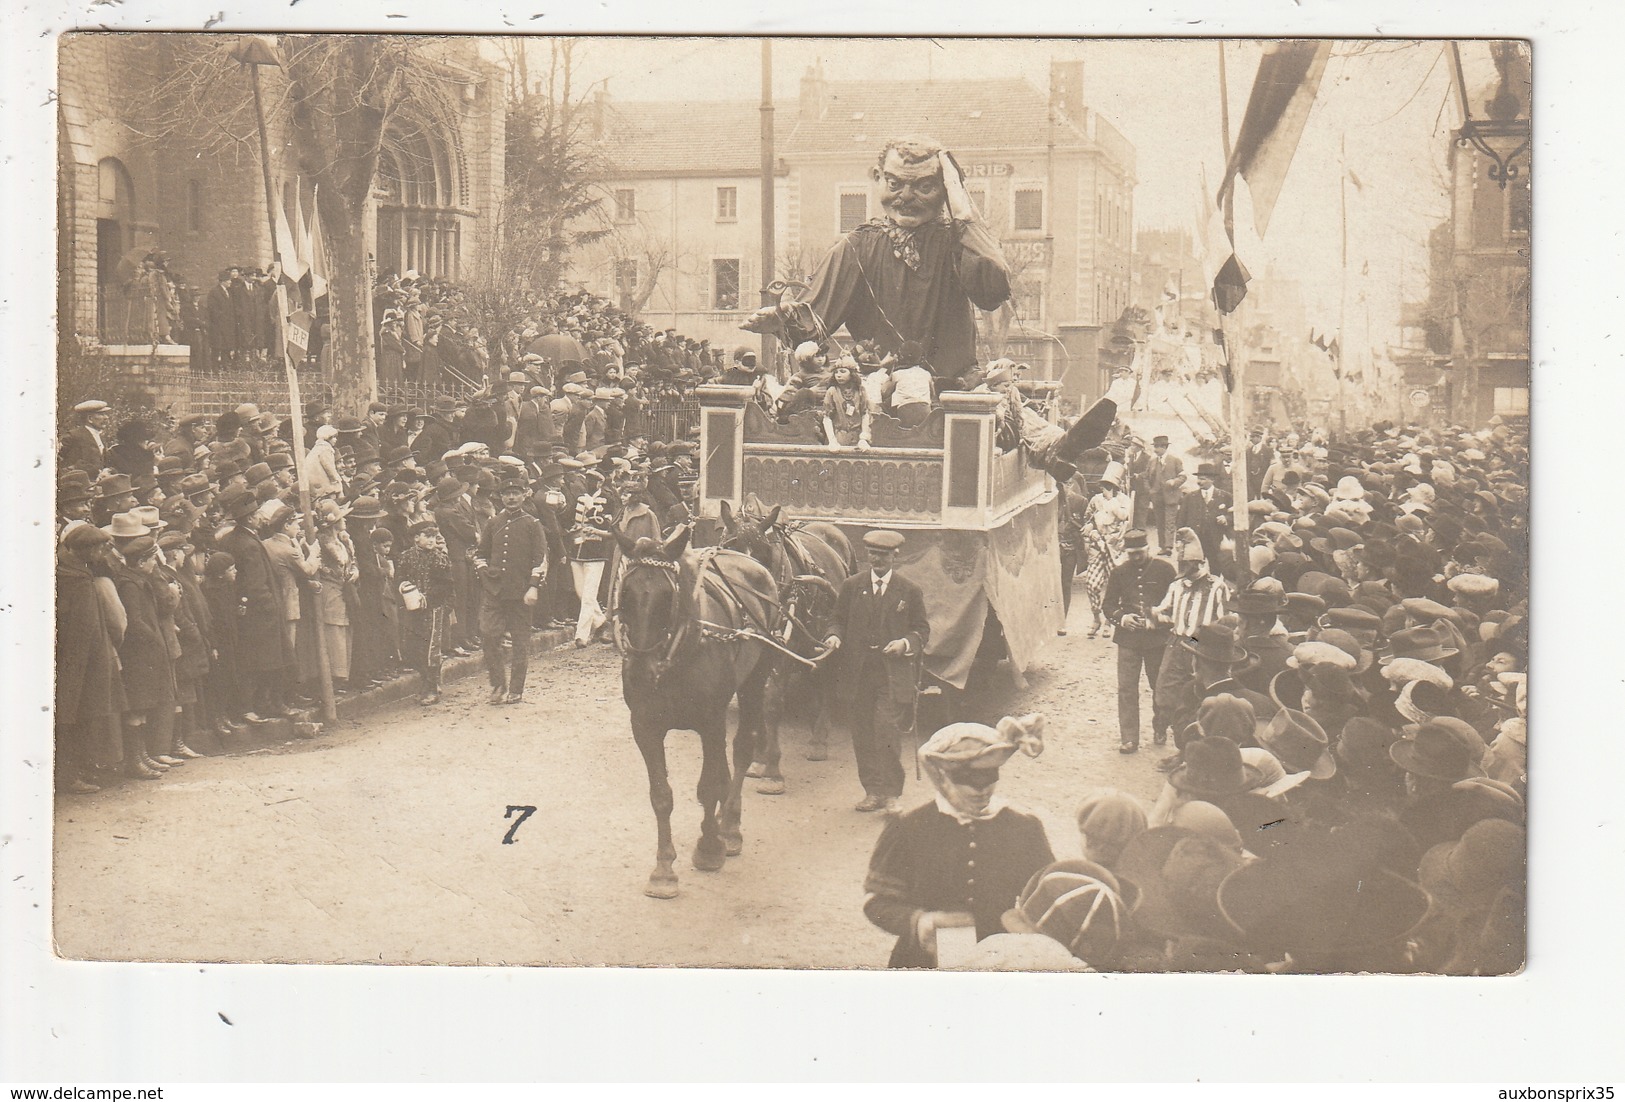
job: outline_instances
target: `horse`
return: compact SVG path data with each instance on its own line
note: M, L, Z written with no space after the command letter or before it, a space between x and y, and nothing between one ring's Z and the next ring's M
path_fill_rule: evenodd
M722 546L744 552L771 570L783 599L783 618L776 633L786 648L809 660L819 655L829 628L839 587L854 571L857 563L849 540L837 525L818 521L798 523L784 520L779 505L764 514L747 506L736 514L726 501L721 505ZM779 730L781 704L793 666L781 659L769 681L764 734L749 775L758 778L757 793L778 796L786 791L781 765ZM815 762L826 759L832 685L826 667L819 665L808 675L816 709L812 722L812 741L806 756Z
M634 541L621 537L628 556L615 623L616 639L622 655L622 684L634 738L647 766L650 800L657 823L657 857L645 893L666 900L679 894L670 821L674 800L667 772L665 741L669 730L694 730L702 740L703 762L696 793L705 815L691 861L698 871L716 871L742 851L741 797L744 775L763 726L765 685L771 666L769 648L742 633L765 633L779 617L779 595L770 571L746 555L719 548L685 549L692 529L685 525L663 541L644 536ZM730 774L726 728L728 704L737 694L740 706Z

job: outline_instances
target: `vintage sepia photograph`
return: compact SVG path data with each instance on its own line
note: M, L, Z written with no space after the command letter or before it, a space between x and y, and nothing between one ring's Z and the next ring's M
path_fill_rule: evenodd
M1530 41L1480 38L763 38L81 31L57 38L57 260L53 938L71 961L1280 974L1511 976L1526 968L1533 61Z

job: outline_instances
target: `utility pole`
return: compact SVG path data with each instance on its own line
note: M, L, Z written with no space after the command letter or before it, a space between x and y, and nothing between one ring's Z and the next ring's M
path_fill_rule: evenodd
M1346 135L1340 138L1340 215L1341 237L1341 273L1338 345L1339 353L1334 362L1337 390L1339 429L1340 435L1347 435L1347 415L1345 385L1345 357L1348 351L1346 328L1348 288L1348 256L1347 201L1346 195L1348 174L1346 162Z
M772 76L772 40L765 37L761 41L761 133L760 167L761 237L762 258L761 267L761 306L773 306L777 297L765 289L776 280L774 110ZM783 382L777 351L777 338L764 332L761 337L760 363L764 368L771 365L776 379Z
M1231 454L1232 535L1238 582L1245 585L1249 579L1249 562L1247 551L1250 521L1247 470L1246 350L1244 346L1244 328L1238 304L1237 309L1221 316L1221 329L1224 335L1226 361L1230 368L1229 415ZM1218 44L1223 149L1226 165L1230 161L1232 150L1229 119L1227 73L1224 41ZM1225 194L1224 218L1227 237L1234 246L1234 203L1235 183L1231 180Z
M261 167L272 253L278 269L275 290L276 311L275 336L284 365L290 400L290 416L300 504L307 541L315 542L317 537L311 505L304 438L303 411L296 368L288 353L285 326L287 315L286 295L281 276L282 262L276 232L275 197L270 168L270 151L261 90L259 70L262 65L279 65L269 47L259 38L248 38L239 47L233 56L249 66L261 156ZM336 705L321 625L317 624L313 633L318 669L324 721L336 721Z

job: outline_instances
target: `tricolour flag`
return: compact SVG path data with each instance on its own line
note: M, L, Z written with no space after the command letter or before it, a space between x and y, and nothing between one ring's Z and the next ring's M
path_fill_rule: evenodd
M281 203L276 203L275 215L276 240L274 244L284 277L291 282L296 283L305 275L305 267L299 258L295 235L290 228L285 208Z
M1221 201L1239 173L1247 182L1252 200L1256 230L1262 239L1308 118L1332 47L1330 41L1278 41L1266 46L1220 191Z
M310 249L310 272L312 280L312 300L319 299L328 293L329 277L329 260L321 227L318 203L313 195L313 208L311 216Z
M296 255L298 260L298 274L291 277L298 283L311 268L311 249L310 232L303 215L300 182L296 181L294 196L294 218L293 229Z
M1219 205L1233 204L1237 175L1246 181L1257 235L1262 239L1310 111L1331 49L1329 41L1286 41L1267 44L1219 193ZM1232 312L1245 296L1250 273L1233 251L1234 227L1229 225L1232 255L1220 268L1214 280L1214 302L1222 314Z

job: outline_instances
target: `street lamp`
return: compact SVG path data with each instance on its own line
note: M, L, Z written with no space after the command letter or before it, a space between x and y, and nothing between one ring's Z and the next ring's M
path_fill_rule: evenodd
M1458 146L1474 148L1491 161L1487 174L1502 190L1521 173L1519 167L1514 161L1529 149L1531 142L1531 120L1524 112L1524 100L1513 87L1513 69L1522 65L1517 42L1497 42L1489 45L1500 77L1500 85L1496 95L1485 105L1489 117L1476 119L1472 116L1463 72L1459 43L1451 42L1450 47L1458 96L1463 118L1456 141Z
M287 350L287 302L281 276L284 260L280 252L275 213L277 200L272 182L269 139L260 81L261 67L283 68L274 49L264 38L251 35L240 38L230 51L228 56L249 68L260 150L261 169L271 250L277 270L275 288L276 341L281 350L289 396L291 431L300 504L307 539L314 543L316 535L307 471L303 411L296 368ZM330 668L326 656L326 641L320 629L314 635L324 719L330 722L337 718Z

